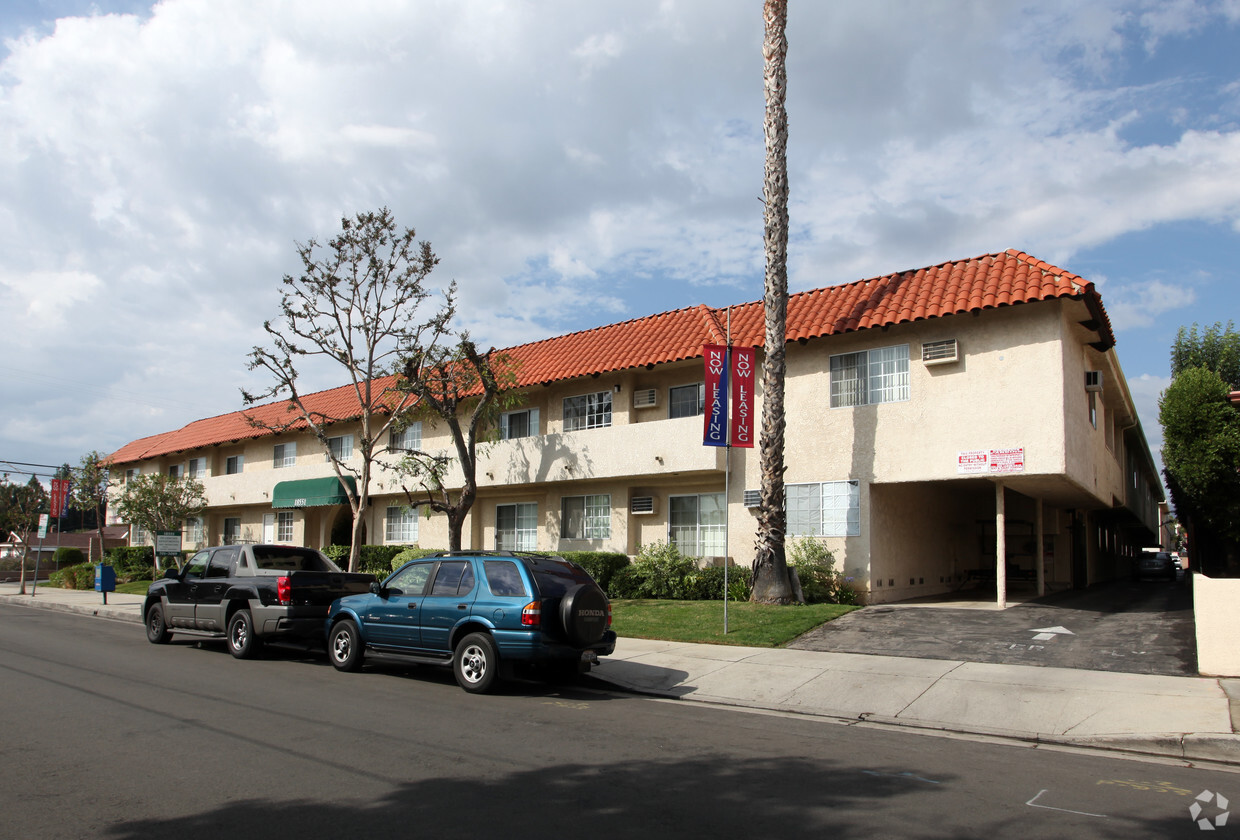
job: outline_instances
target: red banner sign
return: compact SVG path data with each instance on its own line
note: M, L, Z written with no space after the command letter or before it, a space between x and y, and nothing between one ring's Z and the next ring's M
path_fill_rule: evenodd
M67 515L71 481L67 479L51 479L50 515L59 518Z
M731 395L730 442L733 447L753 448L755 435L754 427L755 357L754 347L732 347L731 352Z

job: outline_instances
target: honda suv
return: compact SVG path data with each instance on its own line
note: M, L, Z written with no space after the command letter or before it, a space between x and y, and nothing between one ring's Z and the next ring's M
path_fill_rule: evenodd
M417 663L451 666L458 684L468 692L481 693L492 690L500 676L507 676L512 665L522 663L543 665L558 670L586 671L599 657L614 652L616 636L611 627L611 605L603 591L582 567L563 558L521 553L495 552L449 552L409 561L380 583L371 584L370 593L339 598L331 606L327 620L328 652L333 666L342 671L357 671L368 653L397 656Z

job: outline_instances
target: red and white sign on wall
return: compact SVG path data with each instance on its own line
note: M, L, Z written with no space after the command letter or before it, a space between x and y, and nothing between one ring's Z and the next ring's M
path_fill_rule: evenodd
M963 451L957 454L957 474L1002 474L1024 472L1024 447Z

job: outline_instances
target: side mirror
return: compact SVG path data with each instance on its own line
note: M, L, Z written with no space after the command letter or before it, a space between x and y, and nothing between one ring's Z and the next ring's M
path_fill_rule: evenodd
M380 582L372 582L369 587L369 591L373 594L376 594L383 598L387 598L387 591L385 590Z
M167 579L180 580L180 570L174 566L165 570L162 576L163 578Z

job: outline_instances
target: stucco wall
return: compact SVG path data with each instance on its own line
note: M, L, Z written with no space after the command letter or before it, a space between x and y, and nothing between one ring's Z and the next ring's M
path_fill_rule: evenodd
M1240 603L1240 579L1214 579L1196 573L1192 578L1198 664L1199 674L1214 676L1240 677L1240 646L1236 643L1240 636L1240 611L1235 606Z

